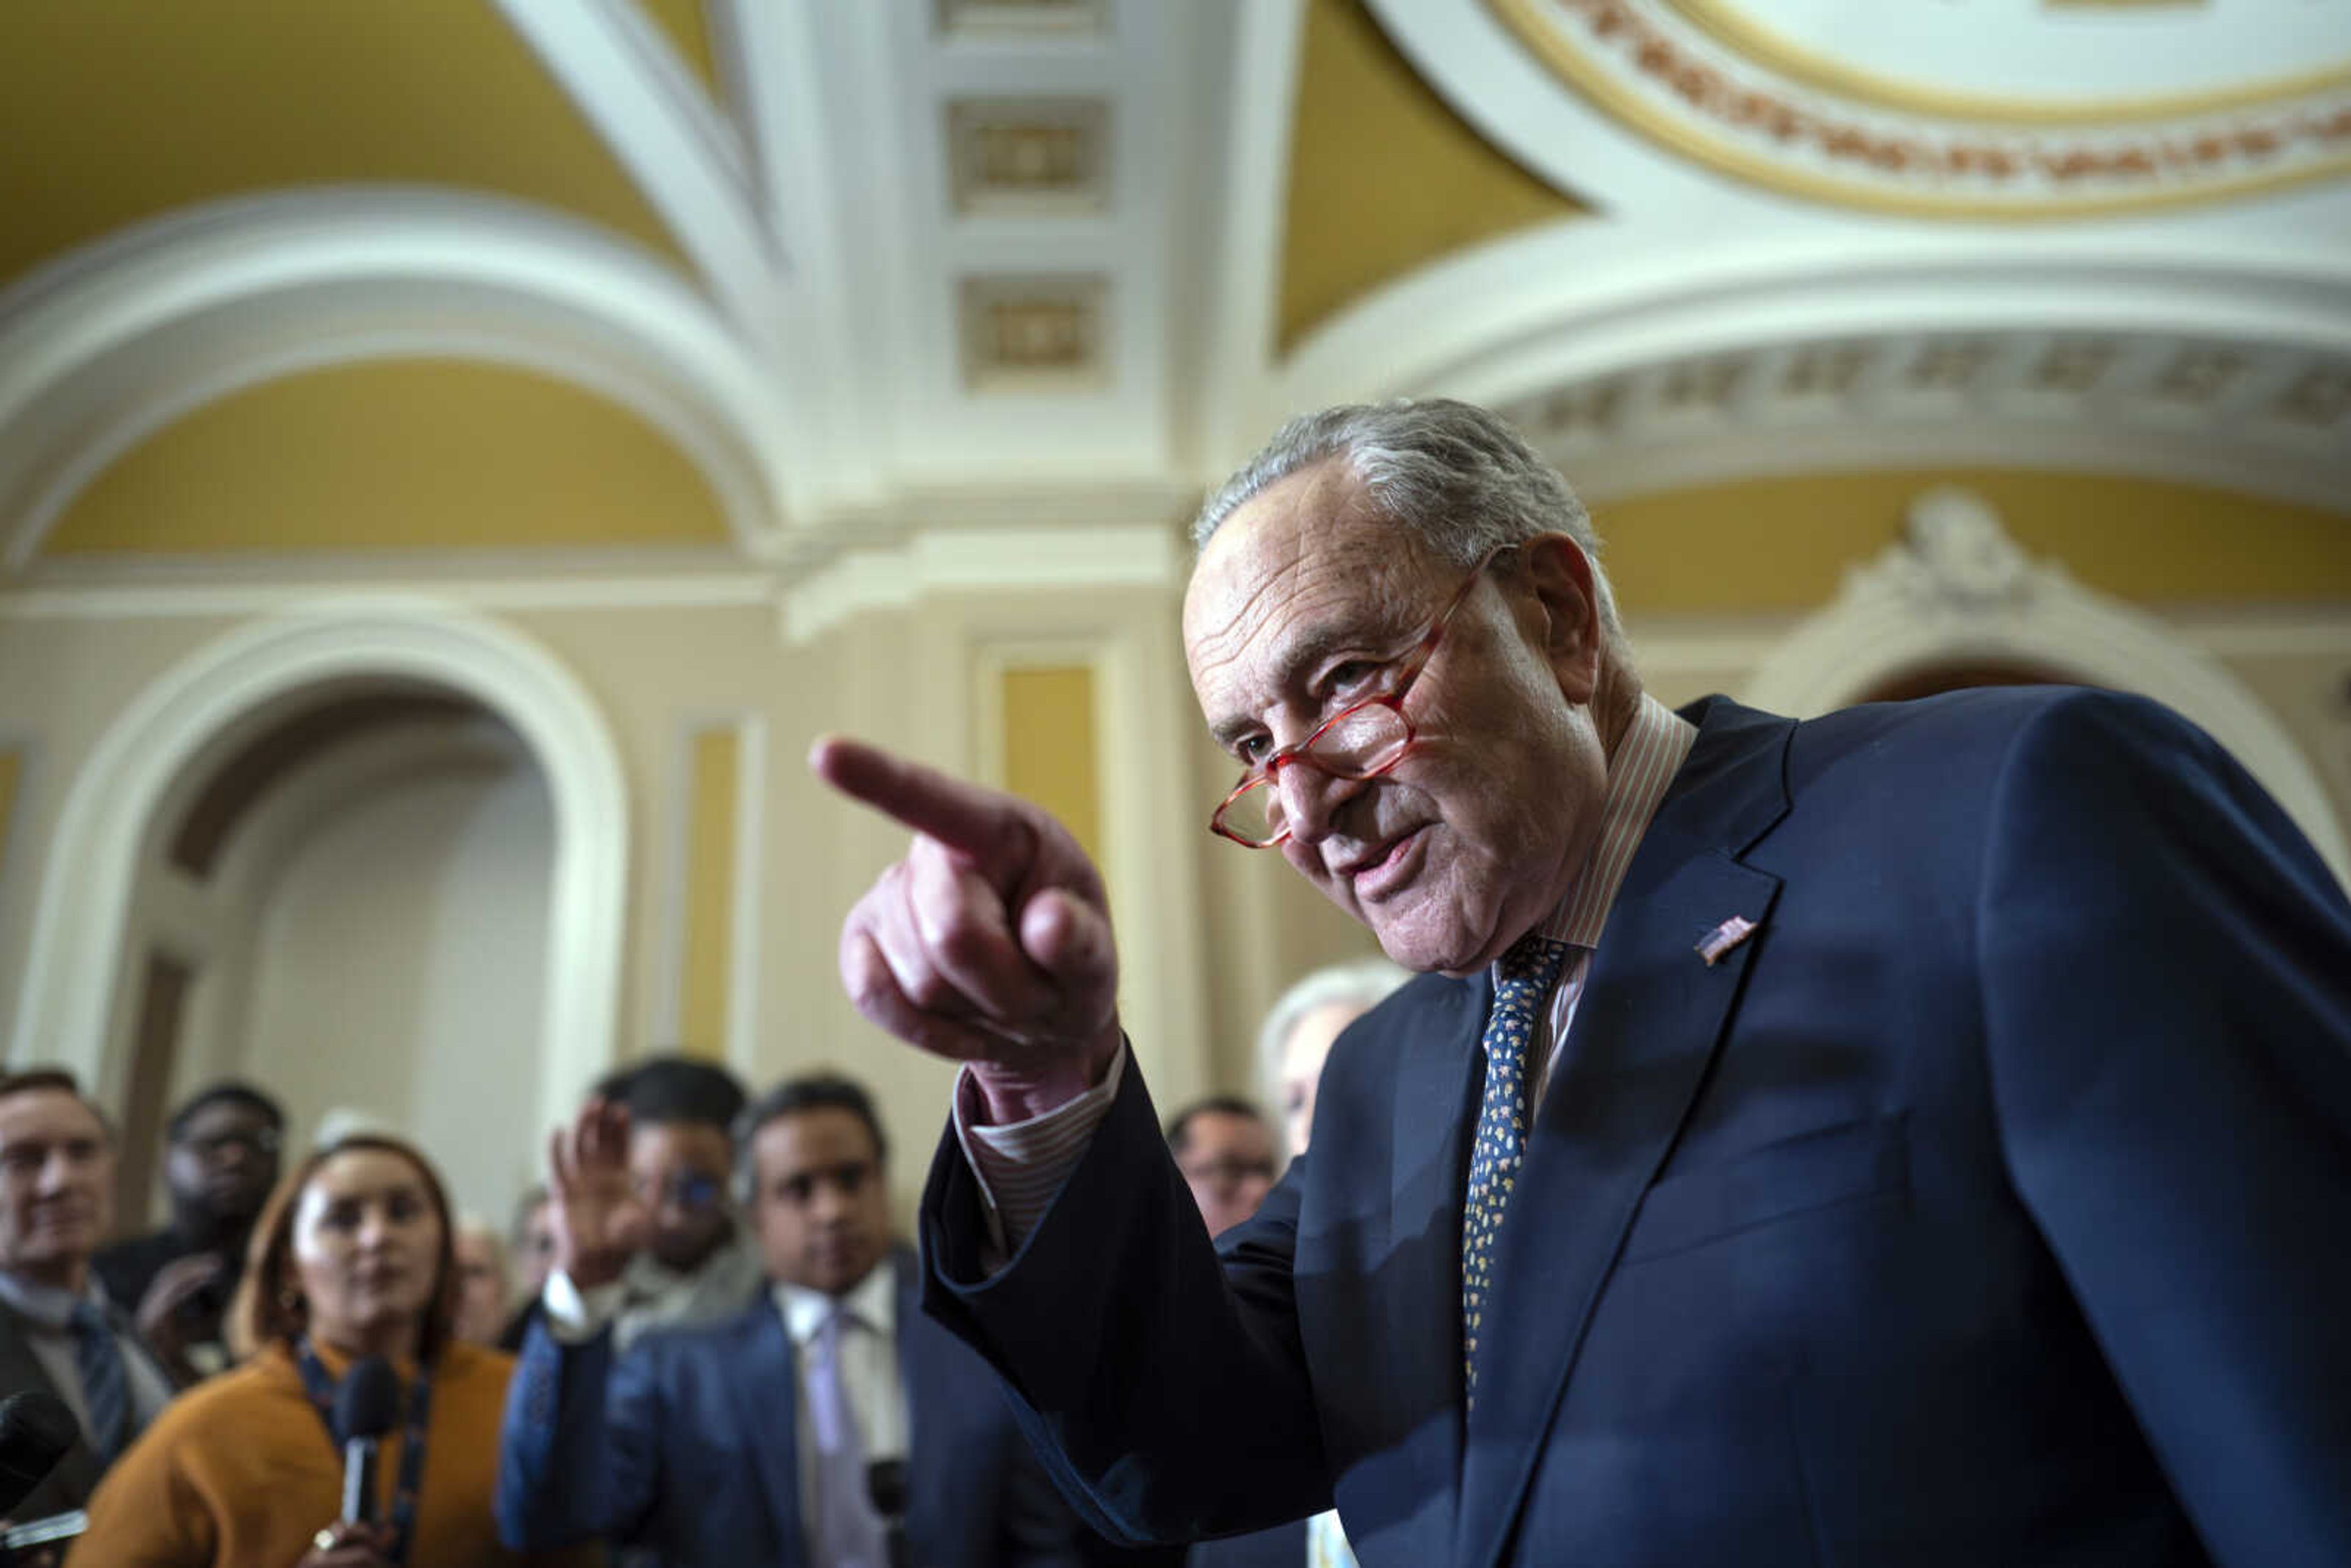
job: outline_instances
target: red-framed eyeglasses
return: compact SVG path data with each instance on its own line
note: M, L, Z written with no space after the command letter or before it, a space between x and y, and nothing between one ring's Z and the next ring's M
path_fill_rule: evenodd
M1276 846L1291 836L1277 780L1282 768L1301 760L1332 777L1353 780L1374 779L1394 768L1412 748L1417 732L1402 706L1438 646L1449 622L1492 562L1517 547L1505 545L1486 555L1398 667L1396 678L1388 691L1342 708L1304 738L1270 754L1245 775L1211 816L1210 831L1246 848L1259 849Z

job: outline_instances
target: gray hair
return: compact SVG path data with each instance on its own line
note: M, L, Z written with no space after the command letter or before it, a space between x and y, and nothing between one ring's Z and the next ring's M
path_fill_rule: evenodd
M1278 1120L1284 1113L1280 1089L1282 1060L1290 1036L1307 1015L1330 1005L1354 1004L1367 1011L1411 978L1412 973L1384 958L1369 958L1327 966L1310 972L1286 989L1269 1011L1260 1029L1257 1047L1258 1064L1265 1103L1273 1107Z
M1441 558L1463 568L1475 566L1499 547L1554 532L1571 537L1591 562L1603 627L1611 643L1622 644L1622 632L1611 587L1600 563L1600 542L1586 509L1557 469L1535 453L1515 429L1492 411L1446 398L1339 406L1292 419L1207 501L1194 522L1192 538L1201 550L1230 514L1265 489L1299 472L1333 459L1343 463L1379 517L1417 537Z

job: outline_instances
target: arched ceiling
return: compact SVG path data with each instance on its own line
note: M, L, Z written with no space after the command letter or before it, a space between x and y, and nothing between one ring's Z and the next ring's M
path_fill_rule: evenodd
M2209 580L2222 596L2339 587L2318 519L2351 509L2351 44L2260 0L1988 0L1928 18L1865 0L465 0L175 6L81 0L0 8L0 133L20 154L0 166L0 592L197 553L245 563L340 551L715 551L776 584L859 580L932 537L1163 528L1288 412L1330 401L1439 391L1508 406L1609 507L1759 504L1775 485L1998 469L2056 486L2139 484L2139 518L2236 502L2271 565ZM1714 591L1760 599L1833 580L1876 491L1786 519L1787 581L1751 572ZM2176 597L2191 531L2141 528L2144 547L2179 557L2116 592Z
M399 182L492 193L572 213L681 262L678 245L601 139L517 32L484 0L402 0L397 5L320 5L312 0L241 0L230 5L153 5L151 0L74 0L72 4L0 6L0 143L13 150L0 163L0 285L116 230L231 195L323 184ZM708 56L696 0L668 0L659 9L681 42Z

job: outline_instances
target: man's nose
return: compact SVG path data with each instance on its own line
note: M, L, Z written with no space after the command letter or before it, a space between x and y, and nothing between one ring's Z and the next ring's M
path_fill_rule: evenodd
M1344 779L1323 770L1311 760L1295 759L1280 769L1272 785L1281 806L1282 822L1295 841L1311 845L1332 834L1336 815L1366 786L1367 780Z

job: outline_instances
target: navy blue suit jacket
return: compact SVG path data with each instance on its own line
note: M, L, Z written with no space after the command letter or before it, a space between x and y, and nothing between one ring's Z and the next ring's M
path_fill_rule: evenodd
M1137 1538L1186 1539L1337 1507L1365 1568L1877 1564L2340 1567L2351 1553L2351 909L2283 814L2211 741L2152 703L2046 687L1865 707L1802 725L1711 698L1689 710L1701 734L1635 856L1593 959L1566 1051L1533 1120L1487 1302L1479 1399L1464 1414L1458 1246L1489 982L1422 977L1342 1037L1321 1085L1311 1146L1252 1220L1211 1247L1132 1065L1110 1115L1037 1230L999 1274L983 1272L979 1197L950 1136L925 1193L926 1305L994 1360L1098 1522ZM1734 915L1759 929L1711 965L1696 945Z
M560 1345L542 1319L531 1324L508 1396L496 1500L500 1534L516 1550L544 1550L595 1537L650 1548L676 1568L800 1568L806 1560L796 1421L798 1385L793 1349L770 1294L764 1287L739 1317L719 1325L653 1333L615 1357L610 1332L580 1345ZM904 1255L883 1266L897 1270L899 1363L909 1411L907 1536L913 1561L928 1568L1076 1568L1075 1521L1046 1479L988 1367L918 1312L914 1261Z

